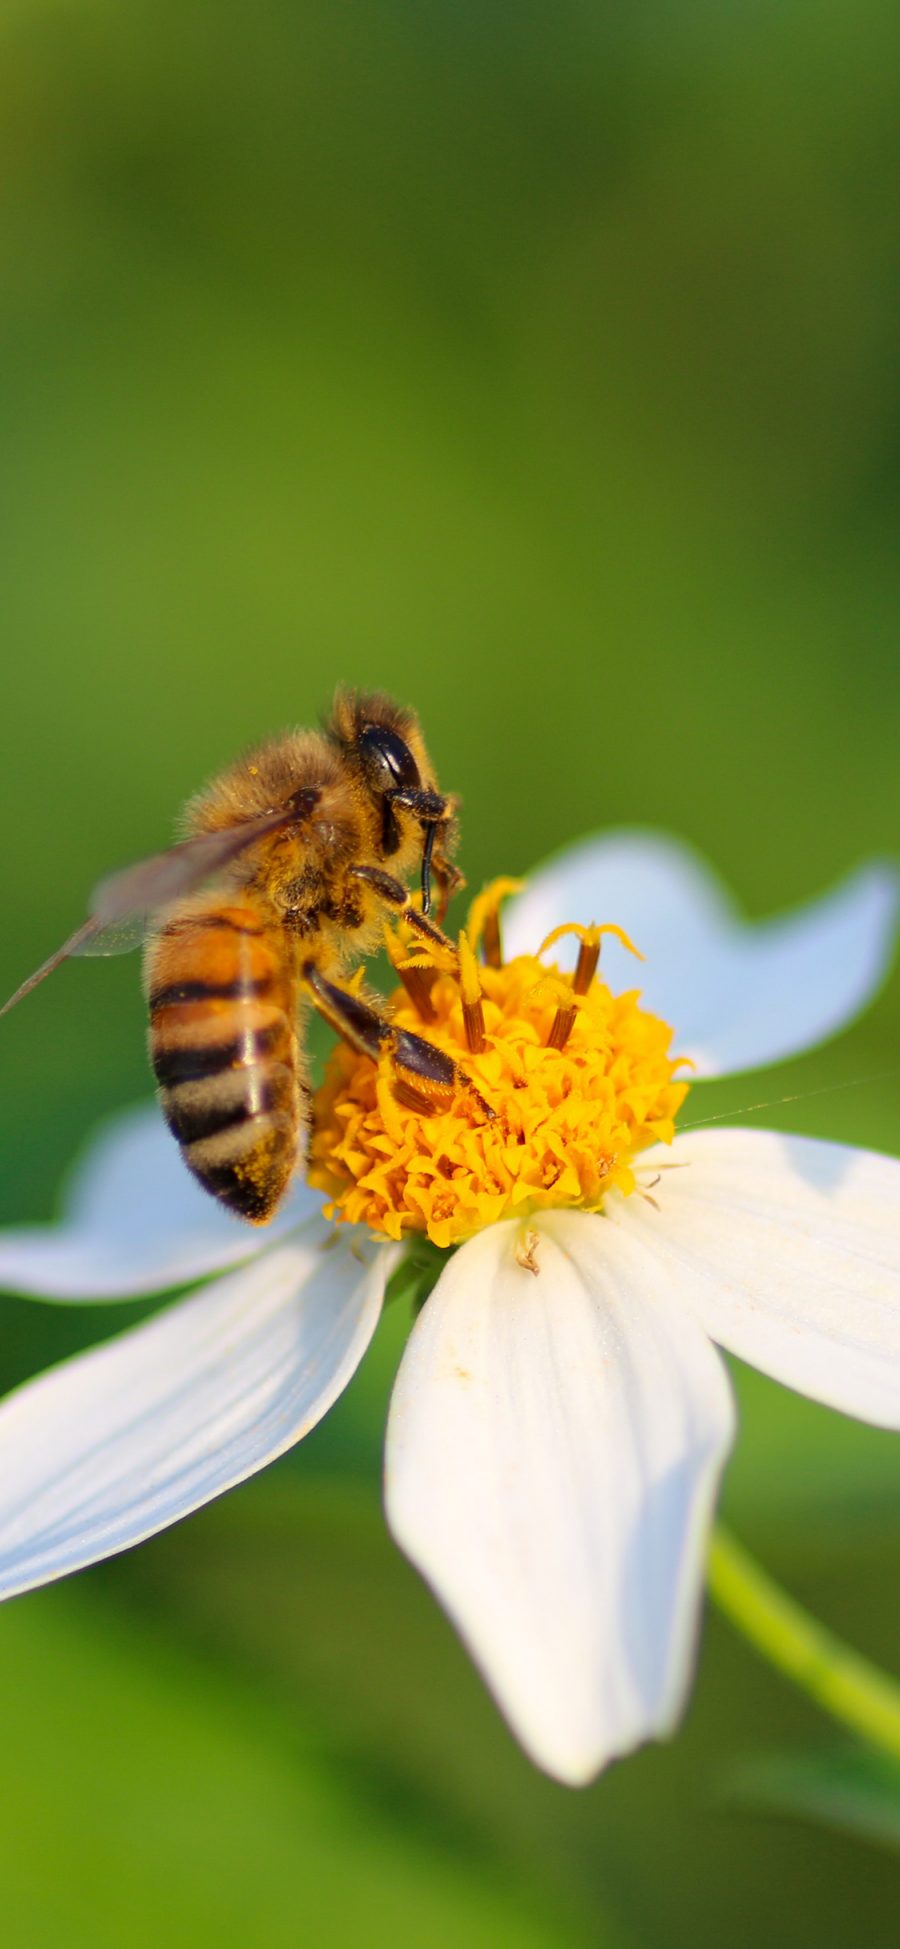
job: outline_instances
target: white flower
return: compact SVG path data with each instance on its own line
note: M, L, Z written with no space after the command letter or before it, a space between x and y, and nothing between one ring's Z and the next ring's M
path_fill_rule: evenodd
M730 1386L714 1342L805 1394L880 1426L900 1428L900 1162L837 1145L715 1125L640 1154L653 1200L610 1192L602 1214L571 1208L532 1213L529 1254L517 1219L489 1225L452 1254L413 1330L396 1382L387 1435L386 1503L391 1530L452 1615L522 1744L544 1769L573 1785L678 1720L690 1679L709 1516L735 1424ZM155 1111L119 1119L94 1143L72 1186L64 1222L0 1235L0 1282L12 1289L61 1300L125 1297L220 1274L142 1325L26 1384L0 1406L0 1595L20 1592L129 1546L191 1511L277 1457L320 1419L351 1377L375 1331L387 1279L403 1248L323 1217L321 1197L304 1184L263 1240L222 1213L191 1181ZM678 1046L706 1077L747 1069L814 1045L855 1014L877 986L888 961L900 900L895 870L871 865L793 916L753 926L739 919L702 863L672 840L629 832L579 846L543 868L506 912L508 950L524 952L561 921L615 918L646 953L646 1003L678 1025ZM604 946L604 971L614 989L625 966L616 942Z

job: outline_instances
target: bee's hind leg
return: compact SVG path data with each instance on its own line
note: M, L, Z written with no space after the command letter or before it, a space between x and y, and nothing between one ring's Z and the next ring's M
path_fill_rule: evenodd
M302 966L302 978L317 1011L352 1048L377 1062L384 1053L389 1054L394 1075L394 1095L408 1107L429 1115L446 1107L461 1088L473 1097L489 1120L495 1115L474 1086L449 1055L419 1035L398 1028L361 997L328 980L311 959Z

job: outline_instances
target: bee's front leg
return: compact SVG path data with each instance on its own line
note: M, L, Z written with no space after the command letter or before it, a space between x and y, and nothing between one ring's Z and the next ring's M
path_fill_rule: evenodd
M441 853L435 851L432 857L431 866L432 877L438 890L437 911L438 922L443 923L451 896L465 887L466 883L464 874L451 860Z
M364 884L401 919L430 944L443 950L449 958L449 966L455 967L458 957L456 945L439 926L414 905L409 891L399 880L381 869L367 866L358 866L350 869L351 876Z

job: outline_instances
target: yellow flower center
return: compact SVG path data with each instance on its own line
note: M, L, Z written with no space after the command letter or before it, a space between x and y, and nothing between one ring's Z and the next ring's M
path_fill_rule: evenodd
M455 1245L491 1223L555 1206L598 1210L611 1187L628 1194L635 1188L634 1159L650 1143L673 1140L675 1116L688 1090L669 1051L672 1029L640 1006L637 990L615 996L595 974L602 932L613 932L631 949L619 928L559 928L537 952L542 955L563 933L576 933L581 945L574 977L530 954L501 964L497 909L511 882L496 882L474 903L458 957L417 948L405 959L405 939L393 934L388 950L405 983L391 999L392 1028L426 1038L456 1063L460 1082L427 1106L398 1084L389 1041L378 1063L340 1043L333 1052L315 1102L309 1178L330 1197L329 1216L367 1226L396 1240L410 1233L425 1233L439 1248ZM477 963L474 950L483 936L488 962Z

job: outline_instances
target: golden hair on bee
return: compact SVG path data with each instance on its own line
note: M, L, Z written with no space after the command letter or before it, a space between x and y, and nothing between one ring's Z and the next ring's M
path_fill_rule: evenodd
M385 913L400 917L451 956L454 951L431 912L434 885L440 918L460 875L452 862L455 802L438 788L417 717L385 696L340 689L322 731L294 730L261 744L211 781L186 805L181 843L103 882L93 896L88 920L22 986L5 1006L13 1006L69 955L111 953L147 934L144 974L149 1013L149 1048L163 1112L191 1171L230 1210L254 1223L267 1222L286 1192L308 1129L309 1090L299 1020L303 1003L313 1005L354 1048L375 1058L390 1054L397 1090L424 1106L444 1100L461 1080L450 1058L418 1036L396 1031L380 1006L335 979L379 942ZM414 903L406 881L418 873L421 901Z

